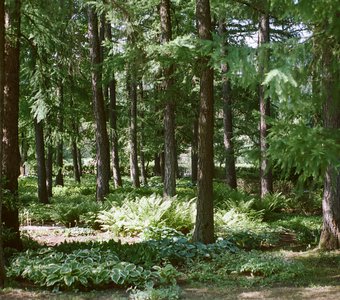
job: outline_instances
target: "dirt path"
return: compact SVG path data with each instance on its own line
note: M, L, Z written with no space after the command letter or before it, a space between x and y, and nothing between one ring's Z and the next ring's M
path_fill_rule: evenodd
M340 286L327 286L323 287L297 288L284 287L248 290L234 290L230 291L226 290L211 290L207 288L193 288L187 287L183 288L182 299L186 299L190 300L197 299L202 300L204 299L209 300L260 299L271 299L296 300L305 299L320 300L329 299L333 300L340 299ZM46 292L35 292L18 289L0 293L0 299L3 300L48 299L55 300L87 300L91 299L102 300L125 300L130 299L123 292L111 291L70 294L66 293L57 295Z

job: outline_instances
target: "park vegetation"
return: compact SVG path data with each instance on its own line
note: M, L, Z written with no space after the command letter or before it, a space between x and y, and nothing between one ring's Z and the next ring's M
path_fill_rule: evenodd
M316 262L328 263L340 259L332 252L304 260L287 258L286 251L337 250L340 246L340 0L230 0L226 1L214 0L96 0L7 0L0 3L0 231L0 286L31 283L52 291L69 290L73 291L112 288L128 290L131 299L179 299L182 285L202 283L220 286L303 285L314 284L323 271L316 269ZM65 241L43 242L44 230Z

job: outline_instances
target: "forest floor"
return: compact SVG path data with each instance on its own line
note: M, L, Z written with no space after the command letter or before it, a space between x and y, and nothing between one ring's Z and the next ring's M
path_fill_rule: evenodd
M317 273L314 284L305 287L301 287L289 286L252 287L248 288L242 287L218 286L214 285L204 286L204 284L186 283L181 285L182 294L181 299L274 299L340 299L340 281L339 268L338 264L328 264L325 269L326 261L324 265L319 266L324 270L321 275ZM95 291L84 293L65 292L57 294L37 289L29 285L26 285L8 289L0 292L0 299L7 300L41 299L64 300L73 300L97 299L101 300L118 299L129 299L128 293L123 290L113 290ZM38 242L46 245L53 246L62 242L78 241L81 242L91 240L108 240L113 238L107 233L98 231L92 234L73 236L67 234L67 228L54 226L25 226L21 230ZM314 260L315 268L320 261L320 253L316 251L295 252L289 251L283 251L285 257L290 260ZM121 242L132 243L138 241L134 239L127 239ZM320 276L323 278L316 278Z

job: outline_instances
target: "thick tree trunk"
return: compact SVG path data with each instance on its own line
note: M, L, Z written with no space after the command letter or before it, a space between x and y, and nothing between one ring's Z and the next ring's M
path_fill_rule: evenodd
M173 197L176 193L176 159L175 126L175 102L173 98L173 93L172 89L173 83L173 66L168 66L163 71L164 75L163 90L165 91L165 95L164 126L164 192L163 190L164 197ZM164 44L172 40L172 36L171 20L170 1L168 0L161 0L160 8L161 30L161 42Z
M63 113L64 97L64 93L62 84L61 83L58 87L58 96L59 100L58 115L57 119L58 127L59 140L58 141L56 157L57 173L55 181L55 185L58 186L64 186L63 165L63 142L64 120Z
M109 114L110 118L111 140L111 150L112 164L113 176L114 184L116 188L122 186L122 180L121 176L120 167L118 140L117 119L116 91L116 82L114 74L112 74L112 78L109 83ZM107 34L110 41L112 40L111 24L107 24Z
M37 163L38 185L38 197L40 202L43 203L47 204L48 202L48 196L46 182L46 168L44 142L43 125L42 121L38 122L35 118L34 121L35 133L36 155Z
M269 14L264 14L260 16L259 25L259 38L258 43L260 48L259 53L259 73L260 77L259 94L260 116L260 174L261 196L262 199L266 194L273 192L273 187L272 168L271 168L267 153L268 147L267 137L268 133L268 126L266 118L270 116L270 99L267 97L265 97L265 88L262 84L266 72L268 72L269 54L268 49L264 48L265 44L268 44L270 40L269 29Z
M324 182L324 192L322 201L323 215L323 226L320 239L319 247L322 249L329 250L340 249L340 166L330 165L327 169ZM334 132L334 136L337 137L336 144L340 144L339 136L340 124L340 69L338 65L339 61L335 55L333 58L334 49L339 49L340 43L338 42L332 50L332 46L324 46L324 79L324 91L325 95L324 114L324 127L331 132ZM340 153L338 153L338 163L340 160Z
M90 51L92 70L92 75L91 73L92 81L93 105L96 129L95 127L96 137L97 163L97 186L96 197L97 201L103 201L105 197L109 192L110 165L109 148L109 143L106 124L105 110L102 87L102 72L100 56L100 47L98 33L98 21L97 16L93 7L89 7L88 12L88 16L89 20L88 25L88 31L90 46Z
M139 173L138 166L138 157L137 152L138 154L137 133L137 83L135 78L131 73L128 77L128 84L127 84L130 101L130 135L129 139L130 153L130 176L132 183L135 188L140 187Z
M214 227L213 204L213 171L214 167L213 138L214 105L213 100L213 71L208 65L209 58L205 57L201 59L200 90L200 104L199 127L198 154L198 188L197 211L195 228L193 236L193 240L207 244L214 242ZM212 40L211 28L210 0L196 0L196 14L198 25L199 38L203 40Z
M19 76L20 62L19 58L20 50L20 0L14 0L6 8L6 26L12 28L12 33L5 42L5 65L4 88L4 107L3 130L3 155L2 159L3 167L3 176L5 180L3 187L7 192L8 197L10 197L11 207L3 205L2 216L2 220L5 228L13 233L13 238L7 241L4 246L10 247L20 250L23 246L20 238L18 206L18 177L20 173L20 160L18 136L19 97Z
M231 86L230 81L227 74L228 70L228 66L225 62L221 64L222 78L222 89L223 111L224 137L225 157L226 182L229 187L236 189L237 187L237 181L236 172L234 151L233 136L233 122L232 107ZM226 31L226 26L224 22L220 22L219 27L219 34L223 37L225 37ZM223 39L222 50L222 56L226 56L226 47L225 42Z
M3 116L4 102L4 87L5 65L5 14L4 1L1 1L0 4L0 160L1 158L0 165L0 289L4 288L5 281L6 277L5 262L4 256L3 237L2 208L3 210L3 176L2 172L3 168L2 166L3 150L3 120L4 114Z

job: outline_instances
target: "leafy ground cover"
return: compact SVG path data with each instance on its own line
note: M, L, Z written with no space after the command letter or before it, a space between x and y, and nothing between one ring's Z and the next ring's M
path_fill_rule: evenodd
M94 292L98 299L140 299L224 299L270 297L289 287L294 288L301 299L314 291L322 296L326 288L336 296L339 291L334 287L338 284L340 260L338 253L323 253L311 250L317 246L322 218L313 211L300 210L296 203L300 200L278 193L261 202L249 192L228 190L222 183L214 183L216 208L215 215L217 242L208 246L190 241L195 215L194 186L188 181L182 179L179 185L182 191L177 197L165 201L160 197L162 188L158 178L151 180L150 186L134 189L127 187L114 190L106 202L99 204L94 202L93 178L89 176L82 186L69 183L64 187L57 187L50 205L39 204L34 193L34 178L21 179L22 205L20 212L25 251L21 253L12 253L7 266L10 288L3 295L10 300L22 293L22 298L81 299L92 299ZM16 288L29 287L28 292Z

